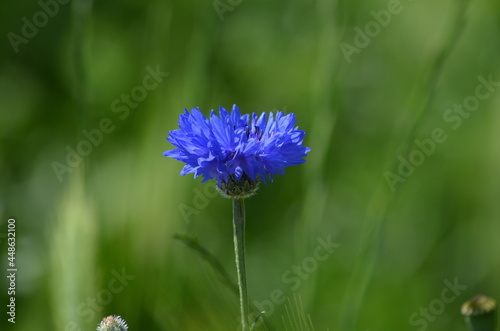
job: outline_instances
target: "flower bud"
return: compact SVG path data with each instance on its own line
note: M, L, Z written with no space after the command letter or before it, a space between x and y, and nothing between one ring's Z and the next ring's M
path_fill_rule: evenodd
M496 327L496 307L497 305L495 300L491 298L487 297L483 295L478 295L473 298L467 301L462 305L461 310L462 315L464 315L468 326L471 331L494 331Z
M96 330L99 331L127 331L128 327L125 321L120 316L112 315L103 319L100 323Z

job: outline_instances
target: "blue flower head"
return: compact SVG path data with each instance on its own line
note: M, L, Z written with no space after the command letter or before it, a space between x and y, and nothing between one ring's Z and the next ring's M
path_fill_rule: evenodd
M187 109L180 115L179 128L171 132L167 140L177 148L163 153L163 155L187 163L182 170L181 175L193 173L195 178L201 175L204 183L210 179L216 179L219 188L225 188L232 183L237 186L248 185L256 187L259 178L265 183L273 180L273 176L284 174L284 168L305 162L304 158L310 149L302 145L305 133L295 126L296 118L293 113L286 115L282 112L272 113L263 112L259 117L256 113L241 115L238 107L234 105L230 114L221 106L218 115L212 110L209 118L205 117L198 108L193 108L190 113Z

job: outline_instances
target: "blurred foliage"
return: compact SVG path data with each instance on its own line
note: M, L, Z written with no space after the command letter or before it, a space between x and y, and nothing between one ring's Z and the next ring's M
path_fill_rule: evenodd
M5 2L1 10L0 97L0 266L7 269L6 220L12 216L17 222L17 311L16 330L93 330L105 315L122 315L131 330L236 330L239 300L207 261L172 236L176 233L191 235L235 278L230 202L219 197L199 197L209 184L178 175L183 165L161 155L172 147L165 139L183 109L198 106L206 113L220 105L230 108L235 102L243 112L278 110L297 113L299 127L307 132L305 144L313 149L304 165L287 169L287 173L247 201L247 263L250 297L258 303L271 300L278 289L286 299L263 318L276 330L416 330L420 328L466 330L458 308L464 300L477 292L500 298L497 281L499 272L500 190L500 112L500 92L495 90L455 129L442 116L476 92L479 76L499 81L500 6L497 1L444 0L440 2L400 1L401 10L347 61L340 43L355 45L356 27L363 31L375 15L394 6L396 1L240 1L218 1L232 8L219 16L213 1L105 1L76 0L58 5L57 12L15 51L8 33L22 34L24 16L30 23L42 7L35 1ZM417 148L413 140L427 140L438 127L448 136L392 193L383 174L397 171L400 155L405 159ZM312 257L319 238L329 238L342 246L293 287L281 278ZM83 133L99 129L106 118L114 128L91 146L91 151L58 180L53 163L67 164L68 148L75 150L90 139ZM431 303L440 299L446 283L456 280L467 288L429 321L418 313L421 307L435 311ZM127 104L122 95L138 93L147 75L157 68L168 75L135 104ZM0 300L7 303L7 279L2 276ZM184 205L197 209L187 218L180 212ZM115 280L124 272L129 280Z

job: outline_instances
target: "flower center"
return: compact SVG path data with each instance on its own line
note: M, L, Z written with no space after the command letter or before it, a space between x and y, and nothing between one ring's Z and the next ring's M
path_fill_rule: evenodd
M255 126L253 132L252 131L250 126L246 125L245 127L245 131L247 138L251 138L251 137L256 139L259 141L262 139L263 133L259 126Z

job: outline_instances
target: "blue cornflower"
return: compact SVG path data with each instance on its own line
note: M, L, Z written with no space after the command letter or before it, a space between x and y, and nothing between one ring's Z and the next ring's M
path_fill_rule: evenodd
M234 105L230 114L221 106L218 115L212 110L209 118L205 117L198 108L193 108L189 113L187 109L180 115L179 124L180 129L171 131L167 140L174 145L177 149L167 151L162 154L186 163L180 175L194 173L195 178L201 175L204 183L210 179L216 179L219 189L231 181L238 183L242 182L257 183L259 178L265 183L273 180L273 176L283 174L286 167L303 163L305 155L311 150L302 144L306 132L295 127L296 118L294 114L286 115L282 112L270 113L263 112L259 117L256 113L241 115L238 107Z

